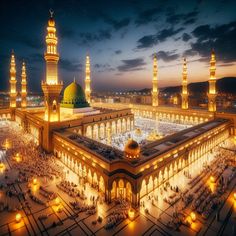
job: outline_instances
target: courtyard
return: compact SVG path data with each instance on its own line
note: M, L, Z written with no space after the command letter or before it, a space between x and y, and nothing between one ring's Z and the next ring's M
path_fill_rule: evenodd
M16 122L1 121L1 128L0 141L2 148L0 152L0 178L1 182L0 199L0 235L82 235L190 235L206 233L207 236L224 228L225 232L232 232L233 228L231 223L235 223L235 204L234 195L236 191L235 168L235 153L233 140L229 139L214 149L211 153L207 153L186 168L181 170L173 171L173 175L167 180L159 184L157 188L153 190L147 189L142 187L140 194L141 198L139 209L132 209L128 201L121 198L109 204L105 203L103 193L88 182L86 177L81 178L54 156L44 153L34 142L32 136L23 132ZM216 219L216 212L222 220L227 217L226 223L222 226L221 222ZM214 203L217 208L208 208ZM200 195L202 200L198 202ZM134 215L129 214L130 210Z
M148 118L139 117L135 117L134 122L134 129L130 131L115 134L111 135L111 134L106 138L100 138L99 141L106 144L110 145L115 148L119 149L123 152L127 140L132 139L139 143L142 146L146 144L162 138L168 135L170 135L192 126L193 125L187 124L179 124L179 123L156 120Z

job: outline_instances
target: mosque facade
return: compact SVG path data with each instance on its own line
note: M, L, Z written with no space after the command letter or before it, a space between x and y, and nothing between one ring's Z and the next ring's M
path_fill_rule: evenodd
M187 74L187 63L184 59L183 72L182 108L160 107L158 101L158 80L157 59L154 55L153 72L153 88L152 92L153 100L152 105L116 104L93 103L91 98L90 57L86 56L85 90L75 80L63 90L63 98L60 102L60 94L63 88L63 81L58 80L58 62L60 58L57 48L58 43L55 20L51 14L47 27L46 50L44 56L46 64L46 77L42 84L42 88L44 95L44 107L27 108L27 79L25 62L22 67L22 100L21 107L16 106L16 80L15 57L13 52L11 57L10 80L10 107L6 109L0 109L0 118L16 121L23 130L31 134L38 145L47 152L52 153L81 178L81 183L88 182L104 195L106 201L111 202L118 198L126 199L135 207L140 205L140 199L155 190L160 185L182 169L187 167L200 158L206 160L211 149L225 142L228 137L236 135L236 118L234 114L217 112L215 105L216 92L215 83L215 53L212 53L210 65L209 94L209 110L195 110L188 107ZM116 134L121 134L134 129L134 117L146 117L156 120L165 120L172 122L192 124L192 127L147 144L141 147L135 140L128 140L123 151L110 146L111 137ZM108 139L108 144L99 143L100 138Z

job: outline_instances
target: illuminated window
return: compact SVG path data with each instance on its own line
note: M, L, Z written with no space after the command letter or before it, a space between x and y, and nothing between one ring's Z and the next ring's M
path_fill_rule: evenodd
M55 99L53 102L53 109L52 107L53 112L56 112L57 108L57 105Z

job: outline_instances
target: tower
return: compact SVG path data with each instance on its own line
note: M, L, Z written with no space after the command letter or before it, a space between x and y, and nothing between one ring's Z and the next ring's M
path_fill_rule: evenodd
M187 65L186 58L184 58L183 65L182 80L182 95L181 93L182 97L182 109L188 109L188 96L187 81Z
M157 57L155 53L153 60L153 73L152 86L153 84L152 93L152 106L156 107L157 105L158 107L158 95L159 93L158 88L157 73L158 75L157 62Z
M17 81L16 78L16 70L15 59L14 52L12 52L10 66L10 106L11 108L15 108L16 106L16 95L17 97L16 86Z
M25 108L27 105L27 98L26 100L27 94L27 88L26 73L26 69L25 62L23 62L22 67L21 80L22 78L21 83L21 107Z
M85 83L85 93L86 99L88 103L91 103L91 86L90 71L90 59L88 55L86 57L86 68Z
M62 82L58 80L58 67L59 55L57 50L57 46L58 40L56 35L56 31L55 22L53 16L53 12L50 12L50 18L48 21L47 33L46 38L46 51L44 55L44 56L46 63L46 80L42 82L42 89L44 93L45 113L45 115L44 119L51 122L54 121L59 121L60 119L60 106L59 101L60 93L63 87L63 83Z
M216 75L215 77L216 65L215 53L212 49L210 64L210 75L209 84L208 101L208 110L211 112L215 112L216 110L216 95L217 97L216 90Z

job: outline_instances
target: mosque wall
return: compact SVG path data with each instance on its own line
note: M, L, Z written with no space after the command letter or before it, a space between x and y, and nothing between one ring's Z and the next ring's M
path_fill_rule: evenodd
M13 109L8 109L10 108L6 109L0 109L0 120L12 120L14 116L12 110Z
M191 142L194 142L194 145L186 149L180 150L176 148L175 151L178 151L173 155L169 156L163 163L158 163L153 160L154 167L150 165L149 169L143 170L143 176L138 181L139 197L141 198L148 194L154 190L159 186L165 182L175 174L181 170L187 167L194 162L203 156L204 156L203 162L207 160L212 149L224 142L230 135L230 129L227 125L226 127L219 129L215 129L212 133L208 135L204 141L198 141L195 143L196 140L191 140ZM158 158L162 158L161 156Z
M194 125L198 124L214 119L214 113L202 110L191 110L193 109L184 110L180 108L172 107L154 107L150 105L133 104L111 103L94 103L93 106L100 107L118 109L124 108L128 108L129 107L134 115L138 117L149 118L164 121L174 122L184 124L189 124Z
M123 198L131 202L133 206L138 206L140 203L140 199L153 191L179 171L186 167L200 158L204 155L207 158L212 149L225 141L230 135L230 131L232 124L229 120L222 124L205 132L201 133L194 138L190 138L183 143L177 145L165 152L158 155L153 154L150 158L141 157L140 162L133 164L125 159L126 158L112 161L106 160L99 156L89 149L88 150L82 146L78 147L78 144L74 144L69 140L56 134L53 135L54 150L54 154L59 158L72 170L80 176L82 182L86 181L93 185L95 184L100 191L102 191L107 202L110 202L116 198Z

